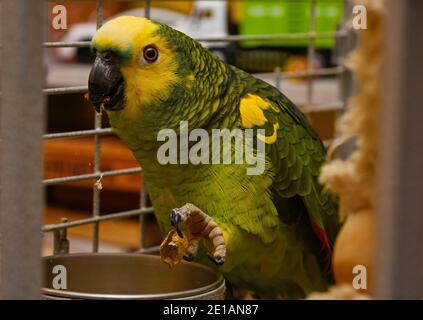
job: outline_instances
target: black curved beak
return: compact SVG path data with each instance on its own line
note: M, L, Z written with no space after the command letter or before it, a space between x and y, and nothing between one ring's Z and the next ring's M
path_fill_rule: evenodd
M113 60L111 61L106 61L100 56L95 59L94 64L89 75L88 86L89 93L88 98L94 106L96 111L99 113L102 105L106 110L117 110L122 109L123 96L124 92L124 80L120 71L120 67L118 62Z

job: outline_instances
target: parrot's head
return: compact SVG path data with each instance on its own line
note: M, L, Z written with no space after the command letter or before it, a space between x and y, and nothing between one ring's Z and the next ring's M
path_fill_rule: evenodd
M106 110L118 110L127 107L124 100L132 102L136 105L145 104L157 98L162 98L173 84L178 81L177 70L178 72L177 54L162 32L163 25L141 17L121 16L108 22L99 29L92 40L92 48L97 55L89 77L89 91L90 99L98 112L102 104Z
M98 112L102 106L109 113L123 113L134 117L138 115L144 110L166 104L170 106L169 100L175 99L176 93L189 91L190 84L194 81L193 70L198 68L193 63L193 51L204 50L198 43L181 33L163 24L155 22L145 18L128 16L121 16L106 23L97 31L92 40L92 48L97 55L89 77L89 98ZM149 113L157 115L162 111L155 110Z

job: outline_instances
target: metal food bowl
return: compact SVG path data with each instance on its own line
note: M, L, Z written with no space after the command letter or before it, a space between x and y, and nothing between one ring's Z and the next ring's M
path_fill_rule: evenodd
M184 261L172 268L167 265L157 256L138 254L109 254L100 253L96 254L75 254L43 257L43 284L42 295L48 299L196 299L223 299L225 290L224 279L219 273L208 267L195 263ZM66 289L53 289L53 279L63 273L64 267L58 267L63 271L52 270L57 265L64 266L66 271Z

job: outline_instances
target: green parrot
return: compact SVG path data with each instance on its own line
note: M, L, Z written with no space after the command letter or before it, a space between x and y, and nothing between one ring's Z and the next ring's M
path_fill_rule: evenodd
M144 181L154 208L154 212L163 234L175 229L195 228L195 223L199 223L188 258L217 268L233 287L250 291L260 298L302 298L314 291L325 291L332 281L330 262L334 240L340 227L337 199L318 183L319 170L326 158L325 148L306 118L293 103L274 87L233 66L226 64L193 39L163 24L139 17L122 16L108 22L99 29L91 41L96 58L89 77L89 98L97 111L106 110L113 130L128 146L143 169ZM158 137L163 130L172 130L182 140L182 123L187 123L189 133L198 128L210 133L217 129L236 130L242 133L253 128L252 153L248 156L260 158L258 144L264 145L263 155L264 169L261 174L246 174L250 163L245 155L243 163L194 163L186 160L164 164L157 157L164 142ZM187 215L196 221L186 227ZM230 148L231 161L235 153L233 143ZM191 140L186 149L194 147Z

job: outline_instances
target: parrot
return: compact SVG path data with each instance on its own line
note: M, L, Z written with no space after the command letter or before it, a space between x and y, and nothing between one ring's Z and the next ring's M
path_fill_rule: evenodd
M95 58L88 79L88 97L97 112L106 112L113 131L127 145L142 168L144 183L154 209L154 213L163 234L176 229L180 235L188 216L195 220L188 227L195 228L191 251L185 258L212 267L222 274L228 284L234 288L252 293L254 297L270 299L301 299L314 292L327 290L334 280L331 265L332 248L341 225L337 197L318 182L319 171L327 157L324 145L306 117L289 99L273 86L234 66L227 64L195 40L165 24L141 17L120 16L105 23L93 36L91 45ZM162 164L156 155L164 142L157 138L162 130L173 130L178 136L182 136L181 121L189 124L189 132L199 127L209 133L216 129L261 132L254 134L258 141L252 145L257 154L258 142L264 145L263 159L265 166L263 173L252 175L246 173L247 163L199 163L183 162Z

